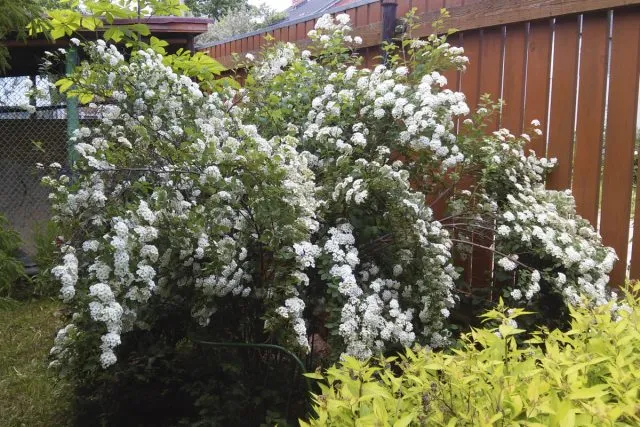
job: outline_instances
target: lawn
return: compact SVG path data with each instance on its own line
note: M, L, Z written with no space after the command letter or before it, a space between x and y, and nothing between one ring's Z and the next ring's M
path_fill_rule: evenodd
M52 299L43 299L27 301L17 301L0 299L0 427L25 426L65 426L70 424L70 391L64 381L59 380L47 369L48 363L47 357L54 336L61 323L59 314L60 303Z

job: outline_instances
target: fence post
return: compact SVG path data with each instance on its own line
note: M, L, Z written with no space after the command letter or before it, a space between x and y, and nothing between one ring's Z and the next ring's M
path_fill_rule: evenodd
M392 40L395 33L396 23L396 18L397 0L381 0L382 10L382 32L381 45ZM383 60L385 64L388 62L388 53L385 51L383 54Z
M381 0L382 8L382 43L387 42L392 40L395 33L396 23L396 18L397 0Z
M67 152L68 166L71 167L75 161L76 155L71 139L75 130L79 127L78 101L77 97L68 97L66 101L67 123ZM72 74L77 62L77 51L75 46L70 46L67 52L66 58L65 71L67 76Z

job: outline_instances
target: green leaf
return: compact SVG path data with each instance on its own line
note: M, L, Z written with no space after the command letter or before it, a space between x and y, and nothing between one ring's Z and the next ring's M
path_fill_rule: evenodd
M121 41L125 34L120 28L113 26L106 31L105 32L103 36L105 40L112 40L117 43Z
M66 35L66 31L64 27L60 26L54 26L50 32L51 36L54 40L64 37Z
M599 384L589 388L581 389L573 392L569 395L569 399L575 400L586 399L591 399L603 396L609 394L608 390L609 386L605 384Z
M58 86L60 92L63 93L67 91L74 83L73 81L67 78L63 78L61 79L60 79L55 82L55 86Z
M303 375L308 378L320 380L323 380L324 378L321 374L317 373L304 373Z
M87 104L91 102L94 98L94 95L89 93L83 93L78 95L78 99L81 104Z
M413 411L412 413L405 415L396 421L393 425L393 427L404 427L409 426L411 422L412 422L416 415Z

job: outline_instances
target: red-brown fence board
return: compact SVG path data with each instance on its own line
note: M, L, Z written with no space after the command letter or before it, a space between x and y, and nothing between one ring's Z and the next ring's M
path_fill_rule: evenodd
M527 64L524 115L524 128L528 130L533 120L539 120L543 136L532 135L533 139L528 147L536 152L538 156L546 156L546 132L549 97L551 65L551 42L553 29L549 20L530 22L527 40Z
M479 94L490 94L493 100L497 101L501 94L503 63L504 39L504 31L502 26L480 30L480 53L481 57L478 63L479 70L478 85ZM472 277L471 284L476 287L488 285L490 282L493 258L493 253L489 250L481 247L491 247L493 243L493 236L484 234L473 234L472 241L477 245L472 248ZM488 130L493 131L498 129L499 117L494 116L491 120Z
M427 10L430 11L438 11L444 7L445 7L445 1L443 0L427 0Z
M608 24L606 11L603 13L584 15L582 25L582 44L580 53L579 91L577 116L574 165L573 170L573 184L572 188L578 213L596 226L598 217L600 180L602 149L602 138L604 126L605 84L606 80Z
M405 16L411 9L412 6L410 1L400 1L402 2L398 2L398 5L396 11L397 17L401 18Z
M622 262L617 262L611 275L612 283L622 283L625 276L625 268L629 238L629 228L623 225L628 224L631 211L631 202L633 174L633 154L637 129L638 85L640 78L640 10L613 12L613 29L611 51L611 63L607 121L602 201L601 224L600 230L603 236L604 243L613 246ZM640 244L633 244L631 277L639 277L640 269ZM640 215L635 213L634 242L640 242ZM640 203L636 203L636 209L640 209ZM635 82L635 86L628 83Z
M381 8L381 4L377 2L375 3L371 3L367 5L368 9L369 9L368 18L368 24L380 22L381 20L382 15Z
M481 55L479 77L479 87L480 95L485 94L490 94L493 102L501 98L502 75L502 71L504 40L504 32L502 27L495 27L493 28L485 29L481 31ZM499 117L493 117L488 129L493 131L498 129Z
M558 159L558 165L548 177L547 186L552 189L563 189L570 188L573 156L573 148L577 84L579 17L573 16L566 18L558 19L555 24L554 47L554 61L551 100L550 125L548 148L548 156Z
M356 9L356 18L357 26L363 26L369 23L368 15L368 9L369 11L368 5L364 5L357 8Z
M505 107L502 113L500 126L510 129L516 135L522 134L523 121L526 74L527 32L528 27L527 23L520 23L507 26L506 31L503 85L503 91L502 98L505 102Z
M427 0L413 0L412 3L412 8L416 8L416 12L417 14L421 14L427 11Z
M357 13L356 8L352 8L345 11L343 12L350 16L350 26L351 24L354 28L358 26L357 17Z
M473 110L478 103L480 98L479 80L480 78L481 54L481 38L480 31L470 31L464 33L462 39L462 44L465 51L465 55L469 58L469 63L466 71L462 73L461 84L461 91L465 94L467 103Z

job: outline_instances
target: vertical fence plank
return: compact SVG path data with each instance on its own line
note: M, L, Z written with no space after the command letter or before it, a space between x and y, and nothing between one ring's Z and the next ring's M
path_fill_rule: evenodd
M625 277L629 237L629 229L626 225L629 221L631 210L631 199L633 180L633 155L636 127L638 81L640 72L638 44L631 42L636 39L640 44L640 11L621 12L614 12L611 59L610 86L608 105L605 154L603 178L601 224L600 230L605 244L614 247L619 258L611 275L611 284L616 285L623 283ZM637 271L637 266L632 271L632 278L636 278ZM635 91L628 83L636 81Z
M349 9L341 13L345 13L349 15L350 19L350 24L352 27L353 28L357 27L358 23L357 22L357 16L356 9L354 8L350 9Z
M611 284L616 285L622 284L625 277L629 238L629 222L633 181L633 154L636 135L639 82L640 78L640 9L629 11L614 11L611 56L610 82L607 121L601 221L601 232L604 243L615 248L619 258L611 275ZM640 278L640 204L637 199L634 219L632 255L630 276L631 280Z
M367 6L369 6L369 22L367 23L374 23L381 22L381 3L379 2L374 2L376 3L371 3Z
M428 0L413 0L413 5L416 9L416 14L420 15L421 14L426 12L427 10L427 4Z
M479 94L490 94L493 101L497 101L501 96L501 92L503 76L504 27L496 27L482 30L481 35L482 42L479 81ZM484 287L490 285L493 266L493 252L474 245L472 255L472 271L471 282L473 287ZM482 233L472 235L472 241L487 248L493 245L493 235ZM499 117L494 117L488 127L490 131L497 130L499 122Z
M445 0L444 3L443 7L449 9L461 6L463 4L463 0Z
M305 25L304 23L297 23L296 26L295 36L295 40L298 41L302 40L306 38Z
M427 0L427 10L430 11L435 11L439 10L444 7L444 0Z
M357 27L361 27L367 25L369 21L368 14L368 5L363 5L356 8L356 17Z
M465 94L467 103L472 111L476 109L478 104L480 91L479 88L480 71L482 58L482 40L480 31L467 31L462 34L462 44L465 51L465 55L469 58L469 63L466 70L462 73L460 81L460 90ZM464 278L467 283L472 284L473 269L472 256L464 260L457 259L455 263L464 268ZM468 183L462 182L458 184L464 188Z
M547 187L551 189L565 189L570 188L571 178L576 100L578 52L578 16L573 16L566 18L557 18L555 25L553 74L551 100L550 127L548 147L548 156L558 158L558 164L548 178Z
M314 28L315 24L316 23L312 20L310 21L306 21L305 24L305 35Z
M502 114L500 126L510 129L513 134L517 135L521 134L523 129L526 74L527 27L526 22L508 26L506 30L505 48L503 93L502 97L505 102Z
M481 39L479 31L466 31L463 35L462 41L466 56L470 59L466 72L462 73L461 84L461 89L464 93L468 104L471 110L476 110L479 99L479 84L481 53Z
M295 25L290 25L288 28L288 41L293 42L295 42L297 39L296 34L296 30L297 26L294 24Z
M396 11L396 14L397 18L403 18L411 9L411 0L402 0L397 2L398 4Z
M525 94L524 119L525 130L533 120L538 120L541 124L541 129L545 134L541 136L532 135L532 142L526 147L533 150L539 156L546 156L546 131L549 99L551 64L551 52L552 28L550 20L531 22L529 28L527 48L527 77Z
M608 21L606 13L584 15L582 31L582 45L580 57L579 88L579 93L576 129L575 154L572 187L578 213L597 227L602 149L602 139L604 124L604 108L605 102L607 55Z

